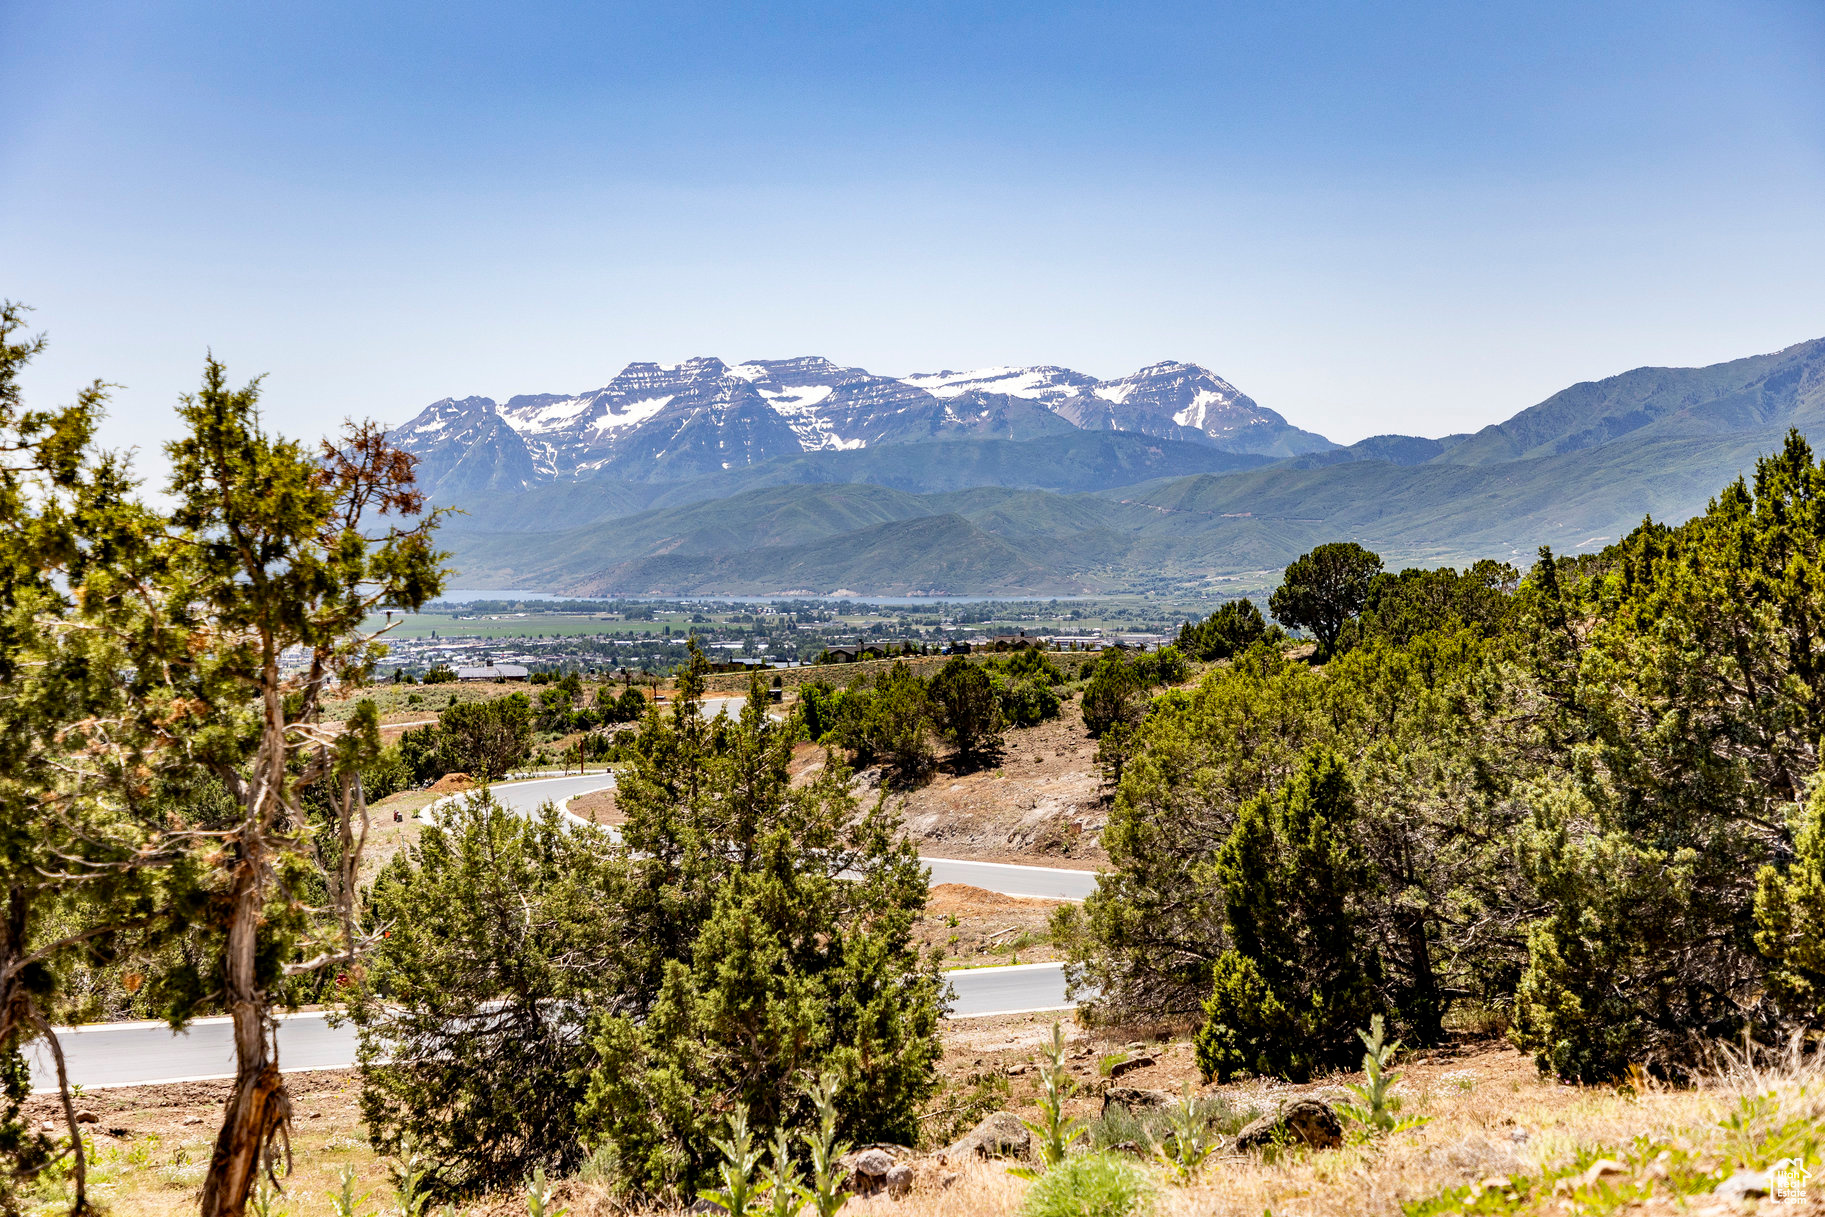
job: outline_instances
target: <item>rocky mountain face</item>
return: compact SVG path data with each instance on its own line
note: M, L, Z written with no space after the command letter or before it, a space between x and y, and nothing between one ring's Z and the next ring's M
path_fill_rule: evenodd
M813 357L728 364L716 358L695 358L673 366L632 363L601 389L577 395L521 395L500 403L480 396L434 402L394 433L420 460L420 479L439 501L524 489L541 482L604 475L637 481L676 480L747 466L782 455L943 440L1026 440L1081 430L1115 430L1204 444L1223 451L1277 457L1324 452L1337 447L1323 437L1291 426L1213 373L1193 363L1160 363L1110 382L1060 367L1003 368L887 377Z

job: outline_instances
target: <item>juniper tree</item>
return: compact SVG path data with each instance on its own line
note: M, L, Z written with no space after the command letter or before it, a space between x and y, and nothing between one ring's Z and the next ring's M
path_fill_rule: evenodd
M1768 1040L1796 1023L1817 1025L1817 1012L1782 1007L1783 984L1757 943L1756 900L1762 868L1792 873L1803 804L1820 764L1819 743L1825 722L1825 470L1796 431L1780 451L1758 461L1753 479L1730 484L1699 517L1675 528L1648 521L1599 557L1572 564L1543 551L1524 589L1528 671L1538 688L1557 780L1543 789L1521 857L1542 904L1517 1002L1516 1039L1550 1071L1591 1081L1607 1078L1638 1062L1677 1075L1699 1063L1702 1043L1751 1033Z
M954 747L959 767L971 767L998 754L1005 725L995 688L987 670L961 656L952 656L929 681L927 694L939 732Z
M377 713L368 701L339 730L319 720L326 689L359 687L385 649L366 622L376 613L416 609L443 589L442 556L430 544L437 513L425 514L411 459L375 424L354 424L318 450L266 433L257 411L258 381L234 390L214 357L206 362L201 390L180 402L185 435L167 445L173 510L167 532L162 594L170 638L157 670L167 698L186 713L165 719L164 735L226 790L234 809L230 822L192 831L209 846L211 902L199 931L209 963L169 977L170 1014L180 1022L202 1004L224 1008L232 1020L237 1071L202 1192L203 1217L240 1217L258 1175L287 1135L291 1107L277 1059L273 1010L288 979L352 963L372 944L376 932L358 923L355 886L368 824L360 770L380 753ZM314 782L331 786L332 822L312 826L300 805L300 792Z
M516 1184L536 1169L569 1175L581 1161L575 1114L595 1058L586 1032L591 1013L612 1007L624 983L620 960L628 927L621 915L625 861L606 833L564 823L551 807L532 817L518 815L483 797L458 802L383 870L374 883L368 914L386 933L370 957L354 1012L360 1035L361 1108L375 1150L388 1155L411 1143L435 1163L426 1186L440 1199L454 1199Z
M1312 632L1320 659L1331 655L1346 624L1364 607L1372 578L1382 569L1381 557L1353 542L1335 542L1321 545L1295 559L1284 571L1282 584L1270 597L1270 611L1280 623Z
M1214 876L1222 894L1230 948L1217 958L1203 1026L1196 1036L1196 1057L1203 1075L1225 1081L1243 1071L1303 1080L1319 1068L1344 1066L1351 1061L1356 1032L1377 1009L1372 980L1379 972L1379 962L1357 931L1362 899L1374 878L1354 839L1357 811L1353 781L1341 760L1326 750L1307 753L1296 776L1279 791L1246 804L1215 863Z
M614 1147L624 1172L641 1190L692 1189L702 1182L715 1154L710 1144L735 1103L744 1103L760 1133L809 1123L814 1113L802 1086L807 1078L834 1074L841 1132L855 1142L912 1140L919 1106L934 1087L943 983L935 962L911 938L927 894L926 874L883 799L864 811L854 800L847 770L833 763L809 783L793 786L787 768L798 726L771 721L758 678L739 719L705 723L698 712L704 663L694 647L670 716L649 713L617 789L630 872L621 911L626 926L613 996L594 1026L595 1067L580 1115L589 1139Z
M157 561L149 545L159 531L118 460L94 452L91 439L105 403L105 385L92 383L68 406L47 410L27 409L18 379L25 364L43 348L43 338L20 338L24 308L0 301L0 1076L0 1207L13 1210L15 1189L65 1153L72 1157L75 1206L86 1204L83 1150L53 1022L73 1015L70 972L80 964L105 964L125 948L128 933L155 931L173 907L172 890L185 888L181 851L165 830L163 810L148 796L160 749L133 711L129 687L138 683L157 608L141 592ZM63 1151L19 1118L28 1080L22 1048L40 1040L55 1064L69 1135Z

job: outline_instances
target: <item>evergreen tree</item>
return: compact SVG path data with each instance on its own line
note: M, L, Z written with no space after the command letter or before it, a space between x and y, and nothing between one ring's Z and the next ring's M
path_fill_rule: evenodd
M1228 659L1243 652L1267 636L1268 628L1258 608L1247 598L1224 602L1214 613L1195 623L1188 622L1181 627L1177 645L1179 650L1193 659L1206 662Z
M287 1132L291 1108L274 1049L273 1014L292 978L353 963L373 941L358 923L356 878L367 831L367 804L359 774L380 752L377 712L368 701L337 731L318 722L326 688L360 686L386 649L365 625L379 610L414 611L443 589L442 557L429 542L439 514L425 512L412 461L373 424L352 425L338 441L314 450L263 431L257 409L257 383L231 390L222 364L210 358L200 392L181 401L184 436L168 445L173 502L159 595L169 621L158 663L141 670L163 683L164 715L149 703L146 719L227 791L235 811L210 844L210 902L197 927L198 951L164 981L169 1015L180 1024L204 1002L220 1003L232 1019L237 1072L203 1188L202 1217L240 1217L260 1171ZM331 822L312 826L300 803L301 790L317 782L331 787ZM293 647L302 652L302 670L286 671L281 657Z
M862 812L850 792L848 771L833 764L808 785L792 786L787 769L796 729L771 722L758 678L739 720L705 723L697 713L705 664L694 648L670 719L649 715L618 788L630 874L623 907L627 926L616 1000L596 1021L592 1040L599 1056L580 1115L588 1139L614 1147L626 1176L643 1191L691 1191L707 1180L715 1155L711 1142L735 1102L745 1104L757 1133L811 1123L813 1113L801 1082L828 1072L837 1076L842 1132L856 1142L913 1140L920 1104L934 1086L943 985L935 958L923 957L911 934L926 899L926 875L883 801Z
M1335 542L1321 545L1294 560L1284 572L1282 585L1270 597L1270 609L1277 622L1309 631L1316 639L1319 659L1331 655L1346 624L1364 607L1371 579L1382 569L1381 557L1352 542Z
M1758 462L1753 482L1735 481L1701 515L1674 529L1649 521L1597 558L1566 563L1545 552L1523 588L1527 670L1538 690L1540 718L1558 779L1543 789L1521 858L1546 910L1532 929L1529 965L1518 996L1514 1038L1550 1071L1601 1081L1638 1062L1678 1076L1700 1063L1702 1043L1752 1034L1763 1041L1780 1037L1797 1016L1778 999L1795 942L1780 948L1773 969L1757 941L1756 895L1767 888L1766 916L1776 917L1783 900L1759 877L1796 859L1795 815L1819 766L1825 706L1825 471L1796 431L1778 452Z
M989 673L982 667L961 656L953 656L933 676L926 691L940 735L954 748L958 767L967 769L999 754L1004 723L1000 702Z
M1380 973L1378 958L1364 950L1355 927L1372 877L1352 838L1357 820L1353 783L1344 762L1326 750L1308 752L1297 775L1276 794L1251 801L1242 811L1213 869L1222 894L1230 947L1215 963L1213 987L1196 1040L1197 1059L1204 1076L1225 1080L1250 1071L1304 1081L1314 1070L1351 1064L1357 1032L1377 1010L1371 979Z
M396 856L374 882L368 914L386 933L370 958L361 995L351 1006L360 1032L361 1108L375 1150L396 1155L409 1143L436 1165L426 1183L429 1195L451 1200L517 1184L536 1169L568 1175L581 1161L575 1114L595 1058L586 1030L592 1012L611 1008L621 987L622 903L627 862L604 832L565 824L551 807L532 819L501 809L485 797L459 801L408 850Z
M104 967L147 935L182 924L194 887L182 841L168 832L167 809L153 797L153 776L170 758L162 742L132 710L146 683L142 663L161 637L157 597L146 592L159 567L160 522L138 502L124 467L91 447L107 394L99 381L82 390L73 405L47 410L27 408L20 381L25 365L45 347L43 338L23 338L24 307L0 301L0 1000L0 1211L18 1211L18 1192L65 1155L78 1211L86 1205L86 1163L55 1023L83 1019L71 976L84 967ZM30 1080L24 1050L36 1040L55 1065L68 1137L63 1151L22 1117ZM166 700L162 711L185 720L188 708Z
M496 781L530 756L535 724L533 707L525 694L515 693L501 697L452 705L441 714L439 723L440 763L444 772L464 771L479 781Z

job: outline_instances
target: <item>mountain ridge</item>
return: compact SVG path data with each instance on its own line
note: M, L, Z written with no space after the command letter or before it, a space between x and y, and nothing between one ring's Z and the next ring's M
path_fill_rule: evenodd
M394 430L397 441L420 459L421 479L438 502L480 493L514 492L561 479L610 476L632 481L672 481L746 467L785 456L923 442L992 439L1019 441L1084 431L1123 432L1203 445L1227 452L1276 458L1335 449L1331 440L1292 426L1201 365L1167 361L1107 382L1059 367L1006 368L887 377L813 356L728 364L715 357L696 357L673 365L630 363L604 387L576 395L523 394L501 403L485 397L443 398Z

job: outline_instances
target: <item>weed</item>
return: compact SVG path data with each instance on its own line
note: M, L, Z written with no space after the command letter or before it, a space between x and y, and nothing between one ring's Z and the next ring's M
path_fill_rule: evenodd
M1170 1108L1167 1117L1171 1131L1171 1137L1155 1147L1155 1155L1167 1169L1174 1181L1182 1186L1188 1185L1195 1180L1205 1161L1220 1146L1221 1138L1211 1139L1208 1135L1208 1122L1200 1111L1190 1083L1185 1082L1180 1100Z
M760 1158L760 1151L754 1147L745 1104L737 1103L730 1121L730 1135L726 1140L713 1138L712 1142L721 1153L723 1160L718 1169L723 1182L722 1189L699 1191L698 1198L720 1206L731 1217L748 1217L751 1205L765 1189L763 1185L757 1188L754 1177Z
M811 1205L818 1217L834 1217L848 1195L842 1186L844 1178L835 1161L847 1152L847 1145L836 1141L837 1112L834 1099L837 1083L835 1075L826 1075L809 1093L819 1112L817 1131L800 1134L811 1152L811 1184L798 1190L800 1198Z
M1399 1040L1389 1045L1385 1040L1385 1029L1382 1016L1374 1015L1369 1032L1357 1031L1366 1048L1363 1065L1366 1085L1351 1084L1346 1087L1360 1100L1360 1104L1338 1104L1339 1113L1359 1126L1356 1134L1364 1139L1378 1134L1400 1132L1427 1123L1428 1117L1398 1118L1402 1100L1391 1091L1401 1074L1388 1068L1400 1046Z
M542 1166L536 1167L526 1187L526 1200L529 1217L566 1217L569 1208L551 1208L553 1189L547 1180Z
M1076 1087L1065 1063L1066 1050L1061 1024L1055 1021L1052 1028L1051 1046L1041 1051L1045 1059L1039 1068L1041 1091L1038 1102L1041 1114L1038 1123L1023 1121L1036 1140L1042 1167L1052 1167L1065 1160L1071 1142L1082 1130L1083 1122L1065 1118L1064 1105Z
M345 1164L340 1171L338 1191L329 1197L334 1217L363 1217L360 1213L361 1206L367 1202L371 1193L355 1194L355 1172L352 1166Z
M1028 1191L1021 1210L1023 1217L1132 1217L1152 1211L1158 1200L1157 1186L1146 1169L1113 1154L1091 1153L1059 1163Z

